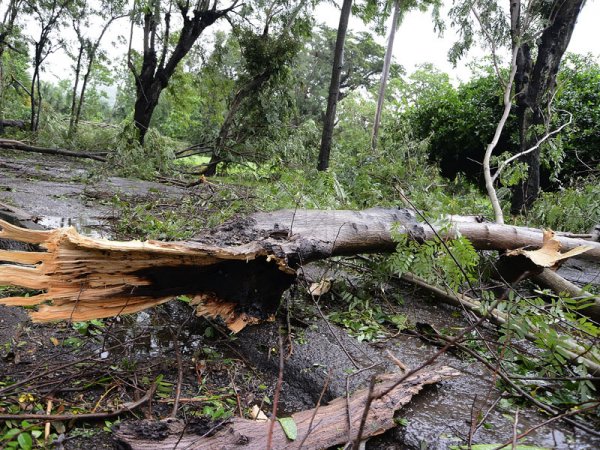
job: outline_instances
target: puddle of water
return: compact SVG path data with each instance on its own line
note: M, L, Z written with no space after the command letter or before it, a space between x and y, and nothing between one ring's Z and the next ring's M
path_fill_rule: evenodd
M202 341L204 328L198 326L198 319L189 320L188 316L194 312L174 301L162 307L168 309L170 317L159 317L154 310L142 311L132 315L126 315L121 318L122 322L114 327L112 334L115 340L108 343L114 345L120 342L130 351L137 355L143 355L155 357L173 352L173 338L172 331L177 331L177 326L172 324L184 323L185 325L180 331L179 346L183 355L191 356L195 350L198 342ZM121 348L117 353L125 349Z
M51 229L73 226L80 234L94 238L105 238L109 237L109 233L103 228L102 222L89 218L76 218L52 216L42 216L38 223L38 224Z

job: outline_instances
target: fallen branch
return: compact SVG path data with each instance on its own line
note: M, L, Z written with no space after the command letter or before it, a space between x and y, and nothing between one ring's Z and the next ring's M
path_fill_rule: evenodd
M448 229L425 226L417 221L409 210L375 208L362 211L338 211L286 210L269 213L257 213L246 219L225 225L201 237L202 242L194 241L171 243L152 241L117 242L80 236L73 228L44 231L24 230L0 220L0 237L39 245L39 252L0 251L0 261L11 263L0 265L0 283L44 291L31 297L12 297L0 299L0 303L15 306L41 305L31 315L35 321L69 320L81 321L135 312L166 302L178 295L192 296L199 315L222 317L233 331L238 331L247 324L266 318L277 310L282 293L295 281L297 268L307 262L342 255L395 251L397 243L391 237L392 226L420 241L440 236L445 239L461 235L469 239L477 249L513 249L526 246L540 246L543 239L541 231L511 226L485 223L455 223ZM577 257L600 260L600 243L558 236L556 240L568 251L587 244L587 252Z
M579 344L572 339L563 336L557 341L556 345L564 355L573 362L584 364L592 375L600 375L600 354L592 348L587 348ZM480 316L482 315L484 309L479 301L463 294L452 293L431 285L424 280L412 274L403 274L402 278L432 293L445 302L454 306L463 307ZM486 311L491 320L502 326L508 322L509 317L506 313L493 309L490 311ZM530 331L525 332L525 336L528 340L535 341L538 339L535 335L537 329L533 326Z
M271 421L263 422L240 418L234 418L206 435L199 435L180 421L152 422L146 421L122 423L114 434L118 443L134 450L189 448L197 450L219 448L236 448L240 446L249 450L264 450L267 446L267 436ZM301 443L304 450L326 448L346 443L349 439L355 439L366 399L368 395L368 389L363 389L351 396L348 411L345 397L335 399L329 405L294 413L291 417L297 428L297 440L289 440L279 422L274 424L272 438L272 448L281 449L299 449ZM460 372L448 367L424 369L405 380L380 399L373 401L368 415L364 438L377 435L395 426L394 412L406 404L426 385L435 383L459 376ZM386 375L375 385L374 392L381 392L391 388L401 375ZM351 413L351 426L348 430L347 412Z
M549 288L557 294L567 294L572 298L578 298L585 299L585 301L589 302L589 305L579 310L580 313L590 318L597 323L600 323L600 298L584 291L576 285L567 280L552 270L544 269L542 273L533 277L533 281L543 287Z
M0 148L24 151L37 153L57 155L80 158L96 160L102 162L106 162L106 158L95 154L81 152L77 152L61 149L48 148L32 146L16 140L4 139L0 139Z
M54 415L48 414L0 414L0 420L25 420L50 422L53 421L68 421L72 420L79 421L105 419L115 417L131 411L150 401L156 389L157 385L155 382L144 396L137 401L123 404L118 410L107 412L76 414L58 414Z

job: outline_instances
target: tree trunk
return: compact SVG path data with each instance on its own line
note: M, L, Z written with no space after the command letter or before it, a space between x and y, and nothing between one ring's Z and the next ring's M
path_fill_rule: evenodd
M393 252L397 245L390 235L392 227L399 224L397 233L407 233L419 241L435 238L438 232L444 239L464 235L478 250L514 249L530 245L541 246L543 233L539 230L498 224L457 222L450 228L432 229L417 221L412 213L407 210L373 208L362 211L285 210L268 213L258 213L237 223L231 223L191 241L176 243L156 242L112 242L79 236L73 228L39 232L20 229L2 221L0 237L36 244L48 252L1 252L0 260L25 264L30 266L0 265L0 285L16 285L45 292L35 296L0 299L0 303L14 305L42 305L30 315L37 321L64 320L88 320L139 311L167 301L179 295L191 295L196 303L203 303L197 312L202 315L221 316L232 330L239 330L247 323L268 317L277 309L282 294L295 280L297 268L305 263L335 256L374 252ZM590 249L579 257L600 260L600 243L559 236L563 250L569 250L582 245L589 245Z
M5 86L4 81L4 74L3 55L8 43L8 38L12 35L15 23L20 7L21 0L10 0L7 6L2 23L0 23L0 104L3 104L4 100L4 90ZM4 119L5 111L3 107L0 107L0 136L4 134L4 130L5 126L9 126Z
M324 123L317 170L326 171L329 166L330 153L338 99L340 88L340 80L343 63L343 56L345 39L352 5L352 0L344 0L342 7L338 29L333 62L332 73L327 106Z
M538 44L537 56L533 64L529 44L522 44L518 65L516 92L520 142L519 153L535 145L539 138L536 133L536 127L541 126L546 130L550 123L550 108L556 87L556 77L562 58L570 41L577 19L585 0L555 0L551 9L553 16L548 26L544 29ZM514 214L520 213L532 205L539 193L540 185L540 150L539 148L520 159L528 164L528 170L527 179L518 185L513 194L511 210Z
M156 47L156 31L158 14L153 11L146 12L144 19L144 49L141 71L137 72L129 60L129 66L136 79L136 100L134 108L134 123L139 131L139 141L143 145L145 136L149 127L153 113L158 103L161 92L166 88L179 63L188 53L202 32L209 26L228 13L236 5L235 1L232 6L225 10L208 9L194 10L192 17L188 17L188 12L189 5L178 4L182 14L183 26L179 33L178 42L167 60L166 55L168 45L163 45L162 54L159 63ZM169 27L170 13L165 18L167 31ZM208 3L201 2L200 7L208 8ZM165 38L165 44L168 39L168 30Z
M80 44L79 51L75 68L74 77L74 82L72 92L71 106L69 126L69 136L72 137L74 131L74 127L76 110L78 89L80 77L81 69L81 63L84 50L84 44L79 35L80 40Z
M377 148L380 123L385 99L385 95L389 74L396 31L398 26L398 22L401 6L401 0L394 0L394 9L392 23L390 30L383 68L378 96L375 118L373 123L372 140L372 151L375 152Z
M208 430L214 427L214 432L199 433L191 428L186 432L186 425L180 421L170 421L166 422L148 421L126 422L119 426L115 434L119 448L128 448L134 450L170 450L178 447L197 450L243 448L249 450L263 450L268 448L268 438L270 421L257 421L237 417L223 422L221 426L217 424L204 424ZM357 438L366 401L370 394L369 389L362 389L347 398L340 397L325 405L291 414L291 419L297 427L297 438L293 441L287 437L282 426L278 422L274 423L270 449L320 449L342 445ZM460 372L449 367L441 367L432 369L425 369L399 383L403 376L399 374L390 374L380 377L384 379L375 384L372 396L389 391L383 396L372 401L362 435L364 439L378 435L395 426L394 413L403 406L426 385L433 384L460 376Z

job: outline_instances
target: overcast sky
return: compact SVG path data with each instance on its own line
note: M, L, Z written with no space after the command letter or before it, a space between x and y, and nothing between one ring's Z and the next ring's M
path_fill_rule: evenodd
M430 12L411 11L404 19L396 35L394 51L395 62L401 64L410 74L419 64L432 63L441 70L450 74L455 81L468 80L470 72L466 65L471 60L485 56L486 52L480 49L473 49L454 69L447 59L448 50L457 39L455 31L448 25L443 37L439 37L434 31ZM591 53L600 58L600 0L587 0L578 20L568 51L579 53ZM46 80L72 77L72 62L62 51L48 57L43 76ZM115 49L110 47L110 42L115 40L117 33L128 34L129 27L126 18L118 21L111 28L103 44L103 48L107 49L109 53L120 59L126 49L121 46ZM318 6L316 13L317 19L333 28L337 28L339 20L339 10L330 4ZM367 31L368 29L359 19L352 17L350 23L350 29L354 31ZM227 29L228 25L225 21L210 28L204 33L210 34L219 29ZM376 40L382 44L386 44L387 36L376 36ZM199 40L206 42L208 35ZM139 43L139 39L134 38L134 42ZM66 37L69 32L63 32ZM452 2L447 1L448 6ZM390 18L387 29L391 22Z
M416 66L425 63L432 63L441 70L452 75L455 80L467 80L470 76L470 71L466 65L471 60L485 56L486 52L480 49L474 49L454 68L447 60L448 51L458 37L454 30L447 24L443 37L439 37L433 30L433 24L430 12L413 11L407 14L397 32L394 47L394 56L395 62L402 65L409 73L413 72ZM586 4L581 12L567 51L584 54L591 53L598 57L600 53L600 0L587 0ZM319 18L329 26L336 29L339 22L339 13L331 6L319 7ZM355 31L366 31L367 29L359 19L352 17L349 28ZM386 45L387 36L376 38L382 45ZM392 22L389 18L387 29Z

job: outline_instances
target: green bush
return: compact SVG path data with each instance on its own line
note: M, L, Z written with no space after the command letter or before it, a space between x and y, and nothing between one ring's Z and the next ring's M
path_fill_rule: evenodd
M571 187L554 192L547 192L542 194L528 214L527 219L530 225L548 227L554 230L585 233L592 227L600 222L600 179L592 178L586 183L579 183Z

